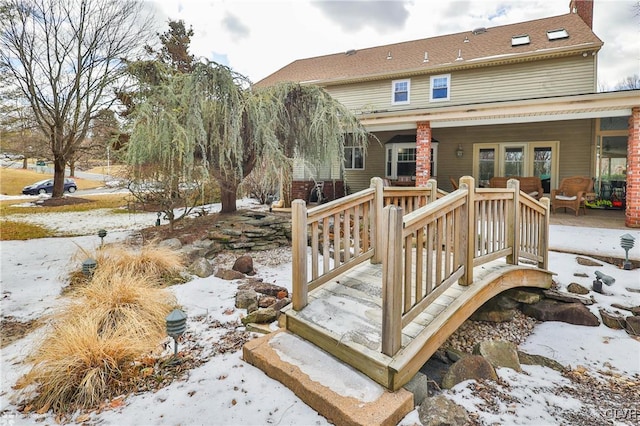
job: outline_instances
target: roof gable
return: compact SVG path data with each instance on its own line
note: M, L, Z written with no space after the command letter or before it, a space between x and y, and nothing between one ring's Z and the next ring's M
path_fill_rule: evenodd
M415 74L431 73L459 68L493 65L507 61L530 60L558 55L564 55L586 50L598 51L603 43L577 14L569 14L519 23L487 28L482 31L470 31L368 48L354 51L296 60L258 82L256 86L266 86L285 81L326 85ZM568 31L569 37L553 40L548 40L547 31L562 29ZM512 36L529 35L530 43L512 46Z

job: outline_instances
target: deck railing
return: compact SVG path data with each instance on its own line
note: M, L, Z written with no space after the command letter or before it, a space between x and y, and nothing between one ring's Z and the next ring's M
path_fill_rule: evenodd
M382 353L393 356L401 347L402 329L420 314L435 299L453 284L472 285L474 267L501 258L506 258L507 263L518 264L521 259L534 262L541 268L547 268L549 201L546 197L539 202L519 191L519 182L515 179L508 182L507 188L476 189L473 177L466 176L460 179L459 189L443 196L432 179L426 188L407 188L383 187L381 178L373 178L371 188L308 210L303 200L295 200L292 207L293 309L300 310L307 305L308 292L366 260L382 264Z
M424 205L436 196L437 183L434 179L425 187L384 187L382 179L373 177L370 188L307 210L305 201L296 199L292 204L292 227L294 234L292 245L293 291L292 303L295 310L299 310L306 306L308 292L364 261L370 259L374 264L382 261L383 235L381 231L383 206L392 203L401 205L408 211L412 211ZM310 246L310 254L306 253Z
M506 189L474 189L474 178L464 176L460 181L459 190L406 215L400 207L392 206L385 207L383 231L387 234L383 267L382 353L391 356L401 348L402 329L426 309L428 305L448 288L457 282L463 285L473 284L473 268L505 256L508 263L518 264L521 258L533 259L538 267L546 268L547 262L546 248L549 204L548 197L539 202L519 191L519 181L510 180Z

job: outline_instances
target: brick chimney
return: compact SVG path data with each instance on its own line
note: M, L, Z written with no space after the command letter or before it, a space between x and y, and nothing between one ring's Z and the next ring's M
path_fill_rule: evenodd
M577 13L585 22L593 30L593 0L570 0L570 13Z

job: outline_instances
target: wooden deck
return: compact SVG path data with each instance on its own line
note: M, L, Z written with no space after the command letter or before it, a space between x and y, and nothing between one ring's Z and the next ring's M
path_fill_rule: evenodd
M474 286L453 285L441 294L422 312L402 330L402 347L393 357L382 354L382 265L365 262L342 274L323 286L310 292L308 305L300 311L285 309L281 318L281 326L311 342L362 372L386 388L395 390L410 380L422 366L455 330L485 302L506 289L523 286L550 288L552 272L532 267L509 265L502 260L497 260L476 268Z

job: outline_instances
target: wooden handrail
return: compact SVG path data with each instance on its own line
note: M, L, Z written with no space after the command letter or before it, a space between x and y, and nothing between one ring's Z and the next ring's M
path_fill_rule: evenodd
M400 227L398 217L404 211L394 207L385 207L385 229L389 237L383 264L383 309L382 352L391 356L399 350L402 337L402 329L412 321L448 288L457 282L470 286L473 282L473 268L501 257L506 257L508 263L517 264L520 257L534 259L542 269L546 266L546 245L548 225L548 198L540 202L519 191L519 181L510 179L507 188L492 189L474 188L474 179L468 176L460 179L460 189L403 216ZM398 252L403 255L398 259Z
M454 284L473 285L473 268L499 258L506 258L508 263L518 264L520 257L535 261L540 269L548 266L549 198L543 197L540 202L520 191L518 180L509 180L506 188L476 188L473 177L465 176L460 179L459 189L443 196L432 179L424 188L403 188L383 187L381 178L372 178L371 188L308 210L303 200L297 200L292 203L293 310L300 310L307 305L308 292L366 260L382 264L382 353L392 356L400 349L402 342L402 329L419 315L437 297ZM310 244L311 260L307 258Z

